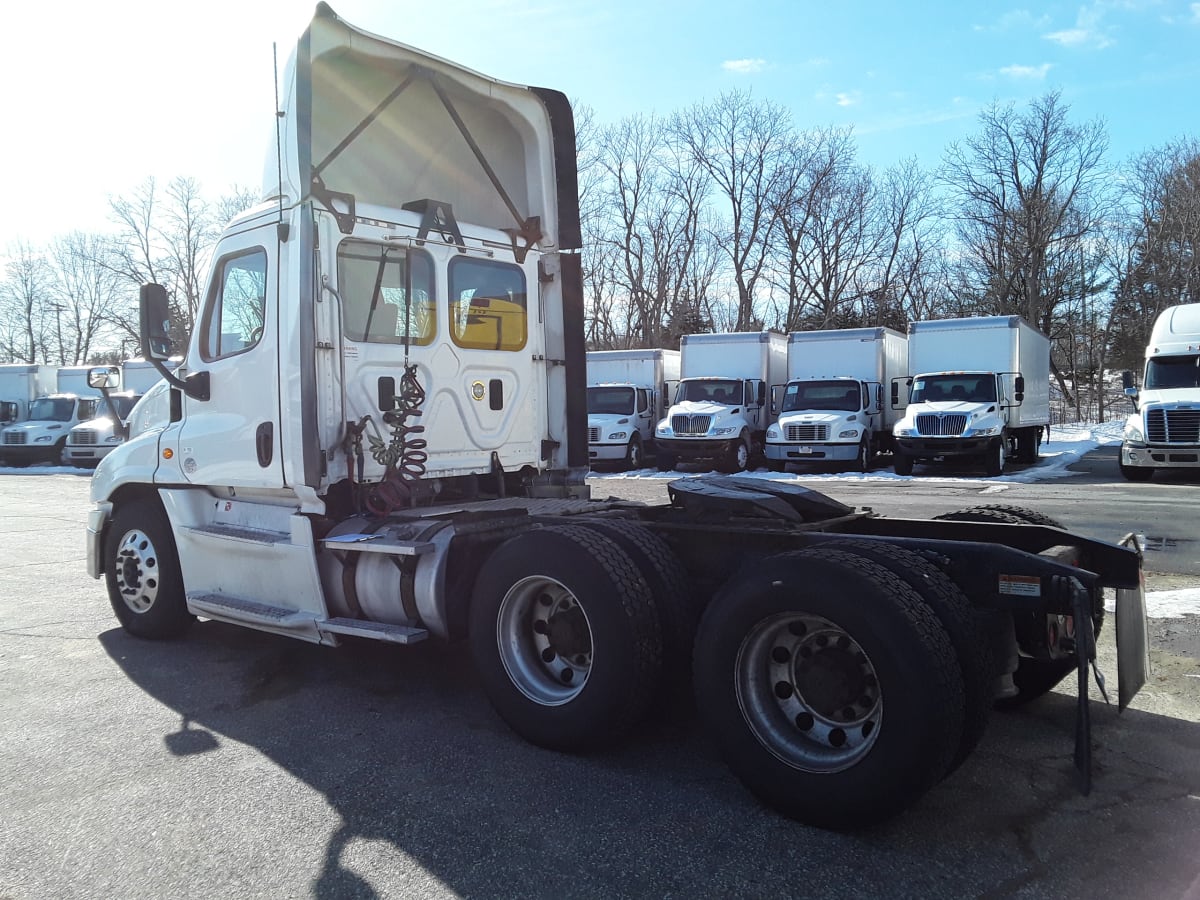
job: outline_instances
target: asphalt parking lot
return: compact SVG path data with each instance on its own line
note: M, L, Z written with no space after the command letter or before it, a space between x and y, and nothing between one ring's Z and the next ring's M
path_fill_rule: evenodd
M147 644L118 630L100 585L86 576L82 560L87 478L64 475L2 476L0 599L0 779L0 897L786 897L1199 897L1200 881L1200 663L1156 637L1156 674L1126 714L1104 706L1094 688L1095 783L1088 797L1076 791L1071 765L1074 693L1070 684L1017 714L995 714L980 748L961 768L900 819L867 832L847 836L800 826L764 809L729 775L684 705L665 711L629 743L604 755L564 756L529 747L509 732L487 705L464 648L426 644L400 649L357 643L333 650L203 621L181 642ZM1111 629L1101 638L1102 665L1115 682Z

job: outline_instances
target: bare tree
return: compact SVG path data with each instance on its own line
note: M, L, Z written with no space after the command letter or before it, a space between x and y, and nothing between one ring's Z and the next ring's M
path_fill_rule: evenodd
M53 362L58 353L58 342L54 328L54 318L49 309L54 295L53 271L42 251L27 243L19 242L8 249L8 257L0 284L0 357L6 361L32 364Z
M785 109L767 101L755 101L748 93L734 91L723 95L710 104L699 104L671 117L672 132L691 160L708 174L726 207L722 212L728 224L717 236L721 246L729 256L737 296L735 329L740 331L762 326L757 308L758 294L775 217L769 198L776 192L776 181L781 175L779 159L790 143L790 118Z
M116 274L103 261L109 243L103 235L73 232L54 241L51 252L51 262L55 275L55 289L51 307L55 314L60 349L59 358L60 365L78 365L88 362L101 345L117 337L115 322L122 318L132 299Z
M1018 111L1015 106L994 104L980 114L980 131L962 143L951 144L942 167L942 179L952 195L965 283L970 286L980 307L994 313L1018 313L1049 334L1054 299L1047 290L1048 261L1061 244L1082 241L1098 227L1093 201L1102 173L1100 166L1108 142L1102 122L1096 121L1080 125L1071 123L1059 93L1053 92L1031 102L1026 110Z

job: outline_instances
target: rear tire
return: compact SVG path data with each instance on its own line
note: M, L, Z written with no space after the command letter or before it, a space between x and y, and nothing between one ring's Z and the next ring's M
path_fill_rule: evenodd
M843 829L862 827L889 818L907 807L946 773L959 745L963 721L963 683L950 640L934 612L900 577L875 563L847 552L810 550L777 555L744 568L721 588L702 617L695 652L696 703L732 771L760 800L785 815L821 827Z
M675 455L661 451L656 452L656 464L659 471L671 471L675 469L677 464L677 458Z
M616 742L646 714L660 682L663 651L660 624L649 585L628 553L608 536L580 526L549 526L526 531L501 544L480 568L471 600L469 628L470 648L486 694L501 718L518 734L532 743L554 750L589 751Z
M105 543L105 563L106 581L110 602L117 618L128 633L145 639L167 639L181 636L195 619L187 610L183 581L171 527L165 512L155 498L127 502L118 508L109 527Z
M914 458L896 451L893 454L893 467L895 474L903 476L908 476L912 474L914 465Z

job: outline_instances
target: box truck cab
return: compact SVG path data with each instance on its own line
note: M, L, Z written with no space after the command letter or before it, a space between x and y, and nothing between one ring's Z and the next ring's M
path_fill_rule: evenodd
M673 470L679 461L711 460L723 471L744 471L762 451L767 428L775 419L771 401L772 387L781 387L786 377L787 336L767 331L737 333L684 335L680 342L681 378L672 407L656 427L657 467L662 471Z
M1002 475L1010 453L1022 462L1037 462L1044 427L1049 424L1050 340L1018 316L990 316L909 323L909 378L893 382L891 401L894 407L901 405L903 388L908 392L908 407L894 427L893 467L897 474L912 474L914 462L976 461L989 476Z
M875 453L891 450L892 428L900 412L885 401L884 389L894 379L907 374L907 337L892 329L880 327L790 333L787 354L789 380L782 394L778 420L766 430L765 457L771 471L783 471L787 463L833 463L863 472L868 471Z
M646 453L655 451L655 429L661 412L669 406L680 375L680 351L661 349L631 349L627 350L593 351L587 353L587 401L589 458L592 463L617 463L627 470L642 468Z
M1141 392L1133 386L1132 377L1125 373L1126 393L1134 404L1134 412L1126 419L1120 454L1120 472L1130 481L1149 480L1156 469L1200 467L1200 304L1183 304L1166 309L1157 317L1146 352Z
M162 377L154 363L148 360L134 359L121 362L119 374L120 391L110 392L116 412L115 421L112 410L104 403L98 404L96 417L70 428L63 456L64 463L80 466L93 466L123 440L127 428L118 427L127 422L134 406ZM174 369L182 360L178 357L167 361L168 369Z
M49 366L25 364L0 364L0 428L28 418L31 404L37 398L55 393L57 388L55 368Z
M53 394L31 401L27 420L5 427L0 435L0 457L11 463L26 464L35 462L62 463L69 431L74 425L92 418L96 415L100 397L79 397L73 394Z

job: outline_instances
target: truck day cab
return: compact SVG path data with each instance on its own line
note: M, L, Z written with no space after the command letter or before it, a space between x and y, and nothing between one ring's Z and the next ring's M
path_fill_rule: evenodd
M1049 422L1050 340L1018 316L989 316L909 323L909 351L908 405L903 417L894 426L893 468L898 475L912 474L914 462L978 461L988 476L1002 475L1010 452L1023 462L1037 462L1043 429ZM897 408L902 401L900 380L893 381L892 405Z
M884 386L907 373L907 337L886 327L798 332L789 335L787 355L789 380L782 395L778 421L767 428L765 450L768 468L782 472L787 463L837 463L865 473L876 453L892 449L892 427L900 414L884 401Z
M674 388L680 377L680 351L660 349L632 349L587 352L587 399L589 459L593 463L620 463L624 469L638 469L643 466L646 452L655 450L655 430L661 410L669 406Z
M555 750L591 750L618 740L692 680L699 711L734 773L765 802L789 816L828 827L854 828L896 814L949 774L978 744L995 698L1031 699L1074 672L1085 684L1105 586L1118 589L1120 703L1124 707L1145 678L1145 623L1138 551L1066 532L1028 511L973 510L934 520L889 520L791 484L716 476L674 480L668 503L644 505L588 497L584 326L572 113L561 93L499 82L349 25L321 4L287 67L266 204L235 219L221 237L183 365L135 409L132 436L101 461L91 482L87 570L105 581L114 614L131 635L156 639L180 636L200 617L331 646L349 636L394 642L467 640L482 686L500 717L525 739ZM142 297L144 351L161 362L170 353L165 289L147 284ZM1090 750L1086 689L1078 704L1077 764L1086 776Z
M1145 354L1145 365L1141 392L1133 386L1132 377L1126 372L1126 393L1134 404L1134 411L1126 420L1120 454L1120 472L1129 481L1147 481L1158 469L1200 467L1200 304L1182 304L1164 310L1156 320Z

